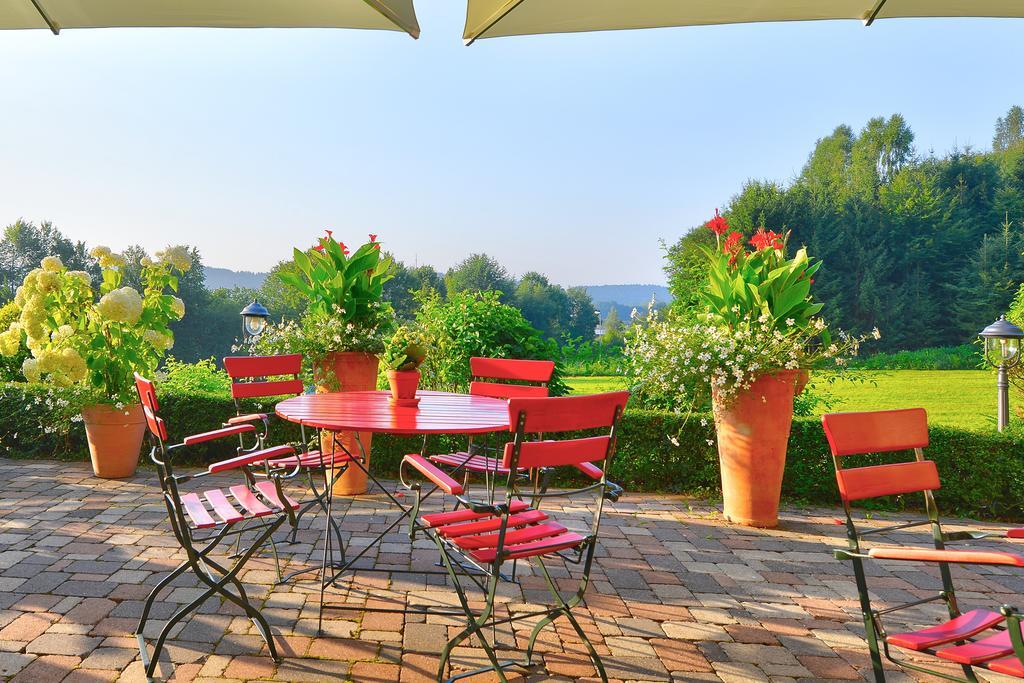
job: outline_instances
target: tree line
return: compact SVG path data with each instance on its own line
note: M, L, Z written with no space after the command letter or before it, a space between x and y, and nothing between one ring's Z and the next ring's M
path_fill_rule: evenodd
M593 302L584 287L562 288L538 272L529 272L516 279L495 259L485 254L473 254L443 274L429 266L409 266L396 260L396 276L385 285L384 298L392 304L399 320L412 321L425 293L433 291L444 297L449 293L499 291L503 302L518 307L529 322L549 339L590 342L599 321ZM280 261L273 269L259 289L239 288L207 289L201 254L194 246L191 250L194 267L180 278L178 294L186 304L187 316L172 325L175 336L174 357L187 362L209 357L220 358L228 354L240 335L241 325L239 313L254 298L266 306L275 320L298 318L305 308L305 300L294 290L285 286L276 275L294 267L291 260ZM19 219L5 228L0 243L0 306L11 299L25 275L47 255L58 255L69 268L88 271L98 279L99 268L84 242L70 240L50 222L35 223ZM142 247L133 244L122 252L126 260L125 284L138 288L142 260L149 255ZM615 327L618 336L610 341L616 344L621 337L621 328Z
M1017 105L997 121L991 150L956 149L943 155L916 151L913 131L901 115L872 118L859 132L844 124L817 141L799 175L789 183L750 179L724 210L731 226L749 235L760 226L791 231L790 248L804 245L824 262L816 277L815 290L830 323L856 334L878 327L884 335L876 350L912 349L957 344L974 339L978 331L1006 312L1024 276L1024 111ZM704 276L697 246L713 243L708 230L693 230L668 247L666 273L678 306L687 307Z

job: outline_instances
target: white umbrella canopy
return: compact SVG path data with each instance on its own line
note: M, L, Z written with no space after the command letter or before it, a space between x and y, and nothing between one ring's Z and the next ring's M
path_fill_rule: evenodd
M19 29L48 28L56 33L65 28L156 27L212 27L235 28L276 27L285 28L348 28L404 31L415 38L420 34L412 0L0 0L0 29Z
M464 36L468 44L479 38L534 34L739 23L842 19L857 19L869 24L880 18L967 17L1024 17L1024 0L469 0Z

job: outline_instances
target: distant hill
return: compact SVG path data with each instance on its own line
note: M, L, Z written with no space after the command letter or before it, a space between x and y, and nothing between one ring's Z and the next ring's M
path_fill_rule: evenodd
M622 285L601 285L585 286L602 318L614 307L618 309L619 317L628 321L631 309L645 310L652 297L660 304L671 303L672 297L667 288L660 285L624 284ZM240 271L205 266L206 287L210 290L225 288L230 289L236 287L254 289L261 287L268 274L263 272Z
M627 285L597 285L585 287L594 302L596 308L604 319L612 308L616 308L619 318L627 322L634 307L643 313L653 297L658 304L667 304L672 301L672 297L667 287L658 285L625 284Z
M212 290L223 288L230 289L236 287L254 289L261 287L268 273L244 271L235 271L228 269L205 266L204 270L207 289Z

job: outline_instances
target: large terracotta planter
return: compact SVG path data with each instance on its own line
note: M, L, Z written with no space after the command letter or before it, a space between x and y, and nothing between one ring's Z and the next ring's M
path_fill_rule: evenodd
M82 412L94 474L98 477L112 479L131 477L135 472L140 456L140 451L146 428L146 423L141 404L131 405L118 410L109 405L98 404L82 408Z
M379 362L377 356L368 353L356 352L335 352L328 355L316 365L317 393L376 390ZM367 475L356 466L352 464L344 474L333 476L332 489L336 495L357 495L367 492ZM345 449L354 454L360 454L360 442L365 452L366 466L369 467L372 439L372 433L343 432L338 434L338 439ZM332 450L332 435L327 432L321 432L321 448L326 455Z
M792 422L794 397L806 382L806 373L799 370L787 370L761 376L746 390L739 393L729 405L723 406L716 396L713 402L722 482L725 516L729 521L748 526L770 528L778 524L778 510L788 442Z

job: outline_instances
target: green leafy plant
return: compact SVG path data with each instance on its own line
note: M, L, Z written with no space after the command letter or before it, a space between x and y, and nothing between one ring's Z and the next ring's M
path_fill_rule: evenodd
M382 370L405 371L415 371L422 365L427 356L427 345L420 333L404 325L397 331L380 357Z
M202 359L193 363L186 363L169 356L166 360L162 371L157 376L161 392L168 391L179 393L205 393L221 395L227 394L230 390L231 380L227 373L218 367L215 358Z
M168 291L177 291L178 275L191 267L191 259L185 247L170 247L157 254L157 260L144 259L141 268L142 291L123 285L125 259L104 247L98 247L91 252L101 265L101 279L96 288L85 271L69 271L57 256L45 256L39 268L30 272L16 292L15 301L20 310L19 318L0 337L0 353L12 357L23 343L32 354L22 363L22 371L29 381L47 383L57 387L83 386L91 390L87 402L119 405L136 403L133 374L137 372L152 375L174 340L168 324L184 316L184 303Z
M728 230L728 223L717 213L708 225L716 235L716 249L701 248L709 263L707 287L700 291L700 297L715 323L735 328L752 319L761 319L787 335L802 332L821 339L826 346L832 342L827 328L815 325L815 316L824 305L816 302L809 294L814 275L821 265L820 261L809 258L805 248L800 248L792 259L786 256L788 233L780 234L762 228L750 239L753 250L744 249L740 232L733 231L722 241L720 231Z
M371 234L368 241L351 254L347 247L333 238L332 231L328 230L317 246L307 251L294 248L293 257L297 272L283 270L277 274L282 281L309 299L309 312L333 316L346 323L359 324L374 314L373 308L381 301L384 284L394 276L395 266L391 257L382 254L376 235Z
M475 356L505 358L558 360L558 348L554 341L545 339L525 318L519 309L501 302L497 292L469 293L465 292L453 293L445 300L432 291L419 295L420 307L416 314L416 328L428 345L430 353L421 368L423 387L438 390L466 392L470 382L470 358ZM556 363L556 370L549 387L553 396L568 392L561 378L561 371Z
M344 244L336 241L329 230L324 237L319 239L319 244L308 251L294 249L294 267L280 269L276 275L283 283L309 300L308 308L298 320L284 320L267 327L261 335L233 348L263 354L286 353L301 353L304 357L307 379L312 379L312 368L330 353L340 351L381 353L394 327L395 317L390 303L381 301L384 283L393 278L395 266L391 258L382 254L375 234L352 254Z

